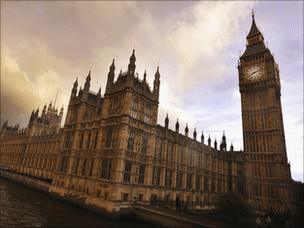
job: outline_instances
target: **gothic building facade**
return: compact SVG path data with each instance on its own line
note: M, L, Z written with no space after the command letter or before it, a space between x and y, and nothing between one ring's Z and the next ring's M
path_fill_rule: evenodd
M78 77L74 83L63 128L59 128L63 110L57 115L57 110L50 104L48 110L44 107L40 118L38 110L31 115L28 127L19 131L18 126L10 127L5 123L2 128L1 139L1 167L16 172L51 181L50 191L61 196L83 201L86 204L105 209L109 212L119 212L135 204L151 205L155 204L171 208L205 209L212 208L217 193L240 192L259 210L267 211L274 210L283 212L292 208L292 201L290 168L287 159L280 99L280 83L278 66L268 48L264 45L263 36L257 28L253 17L252 25L248 35L246 49L238 63L241 96L244 144L244 151L235 151L232 145L228 149L225 134L218 146L216 139L212 146L210 136L206 141L203 133L198 137L196 130L190 133L187 125L182 133L177 120L174 130L169 129L169 119L168 114L163 127L157 123L160 87L160 72L157 66L152 88L148 85L146 71L140 80L136 74L136 59L134 49L129 61L128 69L116 75L114 59L109 68L105 92L103 97L100 90L96 93L90 90L91 72L87 75L83 88L78 88Z

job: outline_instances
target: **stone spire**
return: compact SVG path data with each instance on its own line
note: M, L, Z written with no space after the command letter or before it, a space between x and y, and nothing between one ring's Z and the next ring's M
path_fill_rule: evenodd
M78 77L76 77L76 79L74 83L73 88L77 90L78 86Z
M73 85L73 87L71 92L70 103L72 99L73 100L76 96L78 87L78 77L76 77L76 79Z
M175 126L175 127L177 134L179 131L179 125L178 118Z
M202 130L201 138L201 142L203 145L204 141L204 135Z
M255 19L254 11L252 9L252 22L250 30L247 36L247 39L254 36L259 35L259 34L262 35L258 28L256 24Z
M186 123L185 132L185 136L188 136L189 128L188 130L188 125Z
M146 78L147 74L146 73L146 69L143 76L145 77L143 77L143 81L146 82Z
M234 149L234 147L231 141L230 150L231 151L235 150Z
M91 70L90 70L86 78L86 81L84 87L84 91L89 91L91 78Z
M197 135L196 128L194 128L193 137L195 141L197 137Z
M217 150L217 141L215 137L214 146L215 150Z
M113 86L115 74L115 59L113 59L112 62L111 66L110 64L108 75L106 87L106 91L111 87Z
M135 73L136 64L135 66L136 59L135 54L135 49L133 49L133 52L131 56L130 57L129 61L128 70L129 74L134 75Z
M168 113L166 114L165 123L165 128L168 129L169 122Z
M154 80L153 84L154 84L153 92L155 95L159 96L159 93L160 79L159 66L157 66L157 70L154 76Z
M208 145L210 148L211 144L211 140L210 135L209 133L208 141Z

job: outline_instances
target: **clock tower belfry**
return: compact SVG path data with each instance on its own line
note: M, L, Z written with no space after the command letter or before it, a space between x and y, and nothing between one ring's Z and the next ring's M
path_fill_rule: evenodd
M264 44L264 37L256 25L254 14L252 14L252 24L249 32L246 38L247 42L245 51L239 60L238 67L241 98L243 133L246 191L246 196L251 204L258 210L283 212L292 209L292 194L291 187L292 181L290 171L290 166L287 159L281 102L281 87L280 82L279 69L271 52Z

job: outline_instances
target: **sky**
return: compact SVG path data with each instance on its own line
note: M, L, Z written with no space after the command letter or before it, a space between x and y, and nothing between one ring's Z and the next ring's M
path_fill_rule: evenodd
M156 68L159 64L161 79L158 123L162 125L167 112L170 120L169 126L173 129L178 117L181 130L188 124L191 133L195 130L219 141L224 131L229 143L232 142L236 150L243 149L240 95L238 85L237 61L240 55L245 50L246 38L251 25L251 10L254 9L256 22L280 68L281 76L283 114L288 157L293 179L303 181L303 2L299 1L211 1L173 1L159 2L147 1L105 2L57 1L1 1L1 123L7 119L11 124L19 123L24 128L28 122L31 111L55 99L57 93L56 105L67 107L73 83L78 76L81 86L90 69L92 73L91 90L97 91L100 86L104 92L108 70L113 58L115 58L116 74L121 69L125 72L133 47L136 51L136 70L141 78L147 69L147 80L152 87Z

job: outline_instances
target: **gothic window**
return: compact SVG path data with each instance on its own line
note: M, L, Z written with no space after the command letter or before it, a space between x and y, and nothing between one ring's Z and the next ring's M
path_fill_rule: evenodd
M114 127L110 126L106 128L106 136L105 147L112 147L113 130L113 128Z
M91 137L91 132L89 132L88 135L86 148L88 149L90 145Z
M142 154L146 154L147 152L148 138L147 134L145 133L143 133L142 138L142 147L141 152Z
M124 176L124 182L130 182L131 173L132 163L130 161L126 161L125 163Z
M172 170L168 169L167 168L166 173L165 186L170 187L172 186Z
M87 175L92 176L93 168L93 161L95 160L91 159L89 162L88 166L89 174Z
M182 188L182 172L181 171L177 171L176 186L178 188Z
M137 118L137 114L139 113L137 113L138 105L138 100L135 96L132 100L131 105L131 117L133 118Z
M201 190L201 176L200 175L196 175L196 190L199 191Z
M184 151L183 147L179 147L179 152L178 163L181 164L182 164L183 161Z
M73 174L77 174L79 164L79 160L80 160L78 156L74 162L74 164L72 172Z
M138 183L143 184L144 183L145 171L145 165L140 165L139 168L139 172Z
M83 161L82 170L81 171L81 175L83 175L84 177L85 174L87 162L87 161L86 157Z
M103 161L102 159L101 168L101 172L100 177L103 179L108 179L109 181L111 174L111 166L112 160L110 159L104 159Z
M215 190L215 179L213 176L211 179L211 192L214 192Z
M155 152L154 154L155 158L161 158L162 156L162 144L163 144L161 139L157 138L157 142L155 146Z
M153 170L153 182L152 184L154 185L158 185L159 187L160 183L160 167L154 167Z
M128 151L131 152L133 151L134 146L134 142L135 134L134 130L131 130L130 128L129 132L128 145Z
M96 130L95 134L94 145L94 149L96 149L98 137L98 130Z
M148 103L147 102L144 108L144 122L148 124L150 123L151 111L151 107L152 105Z
M70 147L72 143L73 137L72 132L68 132L66 135L65 141L64 144L64 148L70 148Z
M173 147L172 143L168 143L167 159L167 160L172 162L173 160Z
M68 161L68 157L67 156L63 156L61 162L59 171L60 170L62 172L66 172L67 170Z
M209 187L208 188L209 183L208 185L209 178L206 176L204 179L204 192L207 192ZM229 181L228 184L229 186ZM230 183L231 183L231 182L230 181ZM229 187L228 186L228 188L229 188Z
M192 189L192 175L193 174L189 173L187 175L187 189L190 190Z
M128 201L128 198L129 194L127 193L122 193L122 200L124 201Z
M83 131L82 131L78 134L80 134L79 139L80 137L79 144L79 148L82 149L82 147L84 135Z

